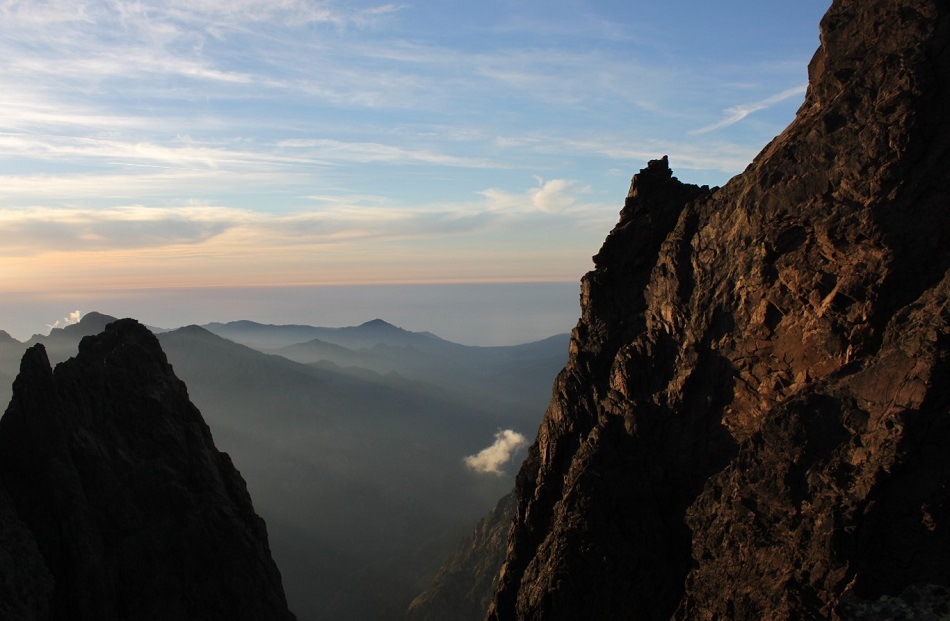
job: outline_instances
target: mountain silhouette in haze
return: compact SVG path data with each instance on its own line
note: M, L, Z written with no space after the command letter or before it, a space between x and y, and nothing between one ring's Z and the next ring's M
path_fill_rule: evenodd
M327 356L314 349L313 341L286 346L303 354L301 361L242 345L195 325L161 332L156 336L175 372L188 385L188 393L214 431L215 443L230 454L246 479L257 510L267 520L270 544L280 568L289 604L300 619L334 619L399 618L399 610L424 588L457 538L513 484L514 462L504 476L479 474L467 468L463 459L487 446L500 427L532 432L550 395L551 381L567 358L567 335L515 347L482 348L458 345L424 333L411 333L381 321L347 329L273 326L241 322L226 325L250 327L262 344L280 344L282 338L309 338L330 333L353 348L326 343ZM78 323L30 340L48 347L53 360L61 361L75 355L78 342L115 318L90 312ZM19 360L28 344L12 341L8 350L0 341L0 359ZM427 369L438 369L440 374L427 376Z
M155 336L132 319L111 322L99 335L83 337L76 355L52 369L43 344L34 344L25 351L9 405L0 422L0 541L3 545L0 610L5 618L30 620L199 618L204 619L294 619L287 606L279 572L271 557L265 523L255 513L243 479L227 455L217 450L202 416L190 401L184 384L175 376ZM81 328L70 326L63 332L76 334Z
M537 425L539 404L548 402L553 377L566 360L569 337L563 333L537 342L510 346L467 346L447 341L427 332L410 332L378 319L354 327L326 328L307 326L278 326L244 322L205 325L207 329L230 340L301 363L346 369L362 369L425 384L444 393L448 398L492 410L516 413L520 424L532 431ZM285 346L294 339L305 339Z
M439 344L450 347L453 345L428 332L411 332L393 325L381 319L375 319L359 325L336 328L331 328L302 325L279 325L265 324L244 320L225 323L210 323L202 326L214 333L233 341L259 349L270 349L297 344L314 339L351 348L363 348L381 344L405 346L422 346Z

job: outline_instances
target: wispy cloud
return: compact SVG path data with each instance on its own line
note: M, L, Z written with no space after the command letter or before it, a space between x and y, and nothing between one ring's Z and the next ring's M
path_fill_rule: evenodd
M734 106L727 109L723 119L715 123L690 132L691 135L701 135L727 127L741 121L751 114L771 107L776 104L804 94L807 86L802 85L787 89L775 95L756 102Z
M200 141L185 135L172 136L166 143L143 140L133 142L117 137L82 137L21 131L0 134L0 148L7 158L37 162L71 163L77 171L64 174L1 175L0 196L24 205L55 196L73 200L83 197L137 196L141 199L154 195L175 192L182 196L212 194L233 193L239 187L270 191L322 182L319 175L331 167L370 164L452 167L478 169L510 167L508 163L488 158L471 157L433 150L380 143L329 139L294 139L262 144L250 140Z
M615 22L604 19L589 11L579 12L572 11L569 17L547 15L532 11L530 15L514 15L492 29L500 33L516 33L522 36L539 36L562 38L566 37L598 40L617 41L634 39L634 34L629 29L625 29Z
M0 211L0 245L5 247L4 256L125 248L133 249L180 244L193 244L205 241L234 226L249 214L237 210L202 207L180 208L150 208L139 206L128 206L109 209L61 209L39 208Z
M0 177L0 198L12 195L41 197L45 194L72 196L73 205L20 207L0 211L0 256L36 255L51 252L81 252L99 249L139 249L182 245L201 245L209 255L222 252L217 240L223 238L246 245L245 254L278 247L319 245L366 240L444 240L448 236L468 236L501 231L507 235L554 225L563 230L588 230L594 222L597 230L607 230L614 222L617 205L580 201L587 188L567 179L537 180L538 186L517 193L487 188L468 200L422 204L402 204L381 196L363 195L315 195L298 197L311 208L286 212L270 212L238 207L196 203L177 206L128 205L105 207L74 206L97 193L97 188L110 187L110 194L130 192L121 176L86 179ZM155 186L189 183L189 175L204 179L202 172L172 170L153 173ZM245 175L224 173L219 182L240 183Z
M510 462L516 452L527 444L527 440L525 436L510 429L506 429L496 433L493 444L474 455L466 457L464 461L468 467L476 472L494 474L499 476L504 474L503 468Z
M258 191L262 188L281 185L285 187L304 186L308 179L289 171L198 169L126 162L116 164L113 171L89 173L12 175L0 175L0 198L7 209L36 207L65 208L86 205L108 211L112 205L121 200L148 201L150 205L157 206L173 197L176 202L193 202L196 198L216 194L221 187L227 188L229 196ZM49 216L55 218L57 212L53 211Z
M0 148L11 154L15 153L38 159L103 158L115 162L148 162L189 168L198 167L215 169L224 164L258 165L269 162L280 162L283 158L258 152L239 151L196 144L186 136L177 137L175 145L156 144L150 141L132 142L108 139L61 136L47 136L31 134L0 135Z
M576 206L582 206L579 201L580 196L590 192L590 188L579 184L575 181L566 179L554 179L546 180L540 177L535 177L538 186L517 194L499 189L487 189L480 192L489 202L491 209L497 211L516 211L535 210L549 214L560 214Z
M89 7L84 3L65 0L49 0L45 2L23 2L16 0L4 0L0 5L0 13L5 21L14 21L20 24L46 26L59 23L78 22L90 22L94 19L89 13Z
M86 132L110 132L138 130L149 127L171 130L171 123L166 127L158 119L113 112L78 102L65 108L62 101L32 91L21 82L17 82L0 76L0 127L10 132L70 130L74 131L79 128Z
M495 140L499 147L513 152L567 156L578 158L600 158L626 167L621 169L625 175L634 173L649 160L665 155L669 156L674 169L733 171L741 170L759 150L760 145L750 145L724 140L679 140L672 138L637 137L633 132L628 133L621 130L609 133L591 130L585 136L577 136L567 132L540 134L513 133L508 135L497 136Z
M312 94L335 94L341 100L351 93L350 105L359 100L355 78L343 83L328 83L327 77L346 75L347 55L357 49L348 38L336 40L336 46L322 46L309 28L323 23L339 30L371 29L403 9L402 5L384 4L360 8L339 7L336 3L299 0L276 2L260 0L141 3L88 2L80 5L56 0L49 2L6 2L0 6L0 51L4 57L4 75L17 77L20 82L38 84L49 90L71 85L74 99L113 92L126 97L130 83L139 94L162 99L188 99L196 95L190 86L215 87L200 94L220 96L220 88L239 88L235 95L246 97L250 88L258 98L262 89L300 90ZM257 51L254 62L242 62L234 46ZM321 71L320 80L299 79L320 66L330 71ZM334 62L320 62L329 53ZM192 85L177 83L177 79L191 81Z
M373 142L350 142L331 139L289 139L278 142L276 146L294 150L320 160L342 160L369 163L381 162L402 164L417 163L476 168L495 168L502 167L498 162L487 159L455 155L424 149L408 148L396 145Z
M349 9L324 0L283 0L279 2L268 0L171 0L164 2L74 2L70 0L23 1L17 0L4 0L0 5L0 13L6 20L24 24L46 26L74 22L93 23L112 22L129 26L147 21L158 22L169 20L180 22L239 24L273 21L290 24L326 23L340 25L367 25L380 18L401 10L404 6L390 3L362 8Z

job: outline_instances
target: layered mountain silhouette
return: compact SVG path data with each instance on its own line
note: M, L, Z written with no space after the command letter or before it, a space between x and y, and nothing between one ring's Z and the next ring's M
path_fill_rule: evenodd
M229 340L301 363L319 365L325 368L361 369L423 383L444 392L447 397L491 411L505 412L506 421L498 421L510 425L513 418L529 429L535 429L538 418L538 404L549 401L552 379L566 360L569 337L565 333L541 341L519 345L482 347L462 345L442 339L428 332L411 332L377 319L357 326L340 328L267 325L246 321L204 325L206 329Z
M310 339L287 347L305 353L300 362L244 346L196 325L158 333L158 341L214 432L217 445L229 451L246 479L256 506L268 523L270 541L292 609L302 619L339 619L398 618L409 601L425 587L457 538L513 484L514 462L504 476L472 472L462 459L487 446L500 427L530 433L550 396L551 380L567 358L567 335L523 346L481 348L458 345L424 333L410 333L380 320L352 328L330 329L305 326L266 326L244 322L231 323L229 337L242 338L236 327L250 328L259 347L281 345L284 337ZM0 342L0 373L16 362L31 344L42 344L55 362L74 356L81 337L97 333L115 318L90 312L78 323L32 339L28 343ZM313 343L314 335L345 334L344 345ZM485 395L477 399L478 385Z
M278 570L271 557L265 524L254 510L244 482L227 455L216 449L209 429L170 366L154 335L132 319L113 322L100 335L83 338L76 356L52 369L44 346L38 343L26 350L0 428L0 617L19 620L130 619L295 619L288 609Z
M370 348L381 344L397 346L409 346L442 350L466 347L443 340L429 332L411 332L393 325L381 319L375 319L356 326L332 328L304 325L283 325L263 324L247 320L224 323L210 323L202 326L208 330L230 340L258 349L272 349L317 340L342 346L351 349Z

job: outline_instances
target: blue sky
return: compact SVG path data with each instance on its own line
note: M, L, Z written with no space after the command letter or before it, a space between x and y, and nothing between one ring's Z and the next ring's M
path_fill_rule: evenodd
M616 219L632 175L650 159L668 154L676 175L689 182L718 185L742 170L762 147L788 124L804 97L807 64L818 44L818 23L828 0L737 2L495 1L328 2L297 0L212 0L116 2L0 0L0 292L68 293L153 287L295 285L331 283L577 281Z

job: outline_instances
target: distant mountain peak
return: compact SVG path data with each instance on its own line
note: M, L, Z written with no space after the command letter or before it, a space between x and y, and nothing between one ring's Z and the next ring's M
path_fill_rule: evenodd
M91 311L81 316L79 323L92 323L104 321L112 322L116 320L115 317L95 311Z
M194 324L190 324L169 332L174 332L193 335L204 335L211 336L215 338L221 338L206 328L202 326Z
M405 331L405 330L388 322L380 318L376 318L366 322L357 327L364 328L380 328L395 329Z
M104 330L106 326L116 321L116 317L93 311L82 316L78 323L67 325L60 329L64 334L81 334L86 335L98 333ZM51 334L56 330L54 329Z

